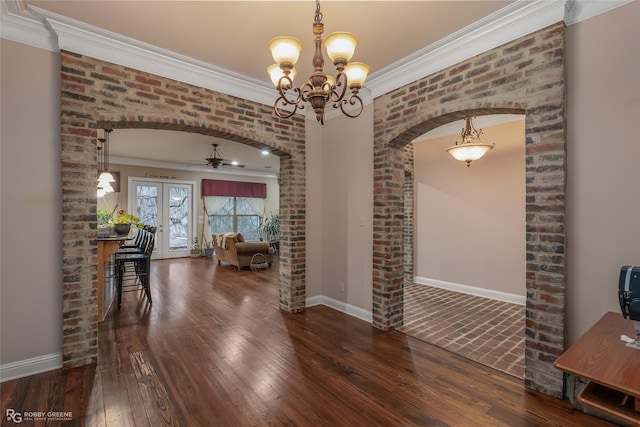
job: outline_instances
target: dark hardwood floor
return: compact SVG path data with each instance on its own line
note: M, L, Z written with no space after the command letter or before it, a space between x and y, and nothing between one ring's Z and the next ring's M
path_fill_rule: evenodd
M5 417L7 408L17 411L71 411L73 420L24 422L20 425L155 426L415 426L602 426L611 424L573 410L567 400L562 401L525 389L521 381L398 332L385 333L360 320L322 306L313 307L300 314L286 314L278 309L277 267L258 272L217 265L211 258L153 261L151 282L153 299L151 308L137 293L125 294L121 311L110 312L99 333L100 354L97 366L45 373L1 384L2 425L15 425Z

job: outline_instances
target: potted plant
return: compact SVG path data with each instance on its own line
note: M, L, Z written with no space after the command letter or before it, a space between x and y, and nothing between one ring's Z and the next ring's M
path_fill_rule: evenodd
M191 248L190 253L191 257L200 257L201 255L201 247L199 241L197 237L195 237L191 246Z
M132 225L138 228L143 228L144 224L141 223L140 218L136 216L131 214L127 214L121 210L116 218L112 219L111 222L114 226L115 233L120 236L129 234Z
M263 238L269 242L273 242L279 240L280 227L279 214L280 213L276 213L265 219L260 227L261 235L262 233Z
M204 247L204 252L205 256L210 257L212 257L214 253L214 250L212 242L207 242L205 248Z
M100 238L110 237L113 231L113 227L111 223L112 219L112 214L108 211L104 209L97 209L97 237Z

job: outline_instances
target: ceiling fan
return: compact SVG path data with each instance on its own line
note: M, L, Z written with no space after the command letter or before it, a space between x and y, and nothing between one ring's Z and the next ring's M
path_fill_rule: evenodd
M211 153L203 162L208 166L210 166L215 169L219 168L220 166L229 167L235 167L242 168L245 166L236 162L226 162L220 155L217 150L218 144L213 142L213 149Z

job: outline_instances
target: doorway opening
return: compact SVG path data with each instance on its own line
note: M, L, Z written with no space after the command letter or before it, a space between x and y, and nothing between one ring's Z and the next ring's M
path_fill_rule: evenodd
M190 244L197 235L196 204L194 197L195 182L185 181L156 180L137 177L128 177L128 187L129 211L138 216L143 224L156 227L156 243L151 260L168 258L187 257L190 253Z
M519 113L475 117L476 128L483 130L481 142L497 144L486 156L471 163L470 167L452 158L445 150L461 140L460 131L464 126L464 121L456 121L436 128L415 139L407 149L413 152L413 186L406 191L405 201L412 201L406 209L413 216L414 254L415 262L413 276L404 286L404 320L401 332L447 349L490 367L524 380L524 342L526 287L525 166L525 117Z

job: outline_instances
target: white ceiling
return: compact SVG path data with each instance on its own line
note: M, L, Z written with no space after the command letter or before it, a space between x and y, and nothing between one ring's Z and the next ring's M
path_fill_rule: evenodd
M274 62L266 46L273 37L287 34L296 37L304 44L297 68L300 76L308 76L311 72L311 60L313 53L313 40L312 27L315 10L314 1L152 1L95 0L91 1L24 0L22 4L33 6L211 64L271 84L265 69ZM322 0L321 5L326 35L336 31L350 31L358 37L360 43L352 60L368 63L375 72L475 22L508 5L512 1L332 1ZM333 68L328 62L325 66L326 73Z
M227 174L242 174L275 176L279 175L279 157L273 154L263 155L261 150L238 143L200 134L166 130L144 129L114 129L110 135L109 141L110 163L115 164L124 164L187 170L191 171L212 172ZM214 170L206 166L204 159L209 158L213 150L212 143L218 143L217 151L226 162L238 161L244 168L222 166Z
M160 57L175 55L183 70L193 68L185 58L199 65L208 65L222 80L230 78L232 86L248 86L249 92L229 94L263 97L255 101L275 100L276 94L266 73L266 67L274 63L266 46L274 36L289 35L299 38L304 47L298 63L298 85L310 74L313 49L312 25L315 9L315 1L174 1L152 0L125 1L119 0L2 0L2 37L52 49L72 41L78 52L134 67L129 61L140 51L127 51L128 45L158 48ZM452 63L503 43L519 31L527 33L562 19L571 24L625 3L631 0L595 1L591 0L495 1L482 0L416 1L348 1L322 0L321 5L326 35L335 31L351 31L359 38L359 44L353 59L370 65L369 91L366 82L362 92L376 96L394 88L389 84L404 84L447 66L447 61ZM118 129L111 136L111 155L126 163L163 162L168 166L178 167L210 155L212 142L221 143L219 150L224 159L236 159L247 166L244 171L268 172L279 169L277 156L262 156L259 150L197 134L162 131ZM64 31L71 27L80 28L78 33L62 34L58 23L64 21ZM194 81L184 78L184 82L208 84L212 78ZM325 63L325 72L333 75L331 63ZM115 37L117 43L100 45L105 40ZM457 134L462 125L458 123L453 126ZM147 64L149 59L144 57L138 63ZM33 42L37 35L46 41ZM45 28L44 17L50 22Z

